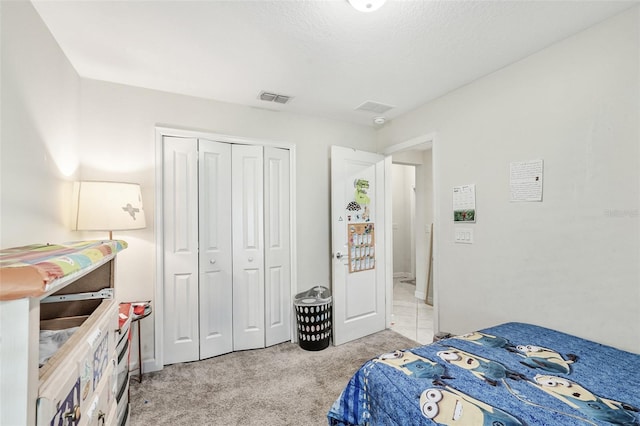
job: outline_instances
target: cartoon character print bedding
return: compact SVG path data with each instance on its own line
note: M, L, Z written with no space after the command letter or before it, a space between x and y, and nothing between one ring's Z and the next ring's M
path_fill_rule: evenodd
M522 323L509 323L451 338L428 345L381 355L365 363L354 375L328 413L329 425L438 425L486 426L559 425L605 425L640 426L640 356L546 328Z

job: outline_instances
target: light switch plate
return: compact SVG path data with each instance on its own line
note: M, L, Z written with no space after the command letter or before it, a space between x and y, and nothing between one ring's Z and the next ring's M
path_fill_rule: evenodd
M474 239L473 238L473 228L454 228L454 242L464 244L472 244Z

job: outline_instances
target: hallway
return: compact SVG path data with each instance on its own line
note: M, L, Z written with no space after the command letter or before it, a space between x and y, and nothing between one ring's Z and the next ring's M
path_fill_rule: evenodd
M408 282L406 278L394 278L393 291L393 309L391 330L416 341L421 344L427 344L432 342L434 333L433 328L433 307L424 303L424 301L415 297L415 292L416 288L414 281Z

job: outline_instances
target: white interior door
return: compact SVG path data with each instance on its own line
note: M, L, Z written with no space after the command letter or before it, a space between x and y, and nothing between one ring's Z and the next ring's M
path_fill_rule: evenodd
M231 195L231 144L198 139L199 165L199 307L200 359L204 359L233 351L232 317L233 319L232 305L233 299L232 272Z
M331 146L331 174L332 250L333 254L332 267L332 289L334 308L333 344L338 345L383 330L385 325L385 156L337 146Z
M289 150L270 147L264 147L264 183L265 195L264 199L265 271L265 331L266 347L290 340L292 306L291 301L290 229L290 169Z
M199 360L198 289L198 187L197 140L192 138L163 137L163 199L164 219L163 223L164 243L164 287L163 291L164 309L163 344L165 364Z
M234 350L241 350L265 347L264 265L263 204L264 195L263 186L263 146L232 145L232 197L233 267L233 342Z

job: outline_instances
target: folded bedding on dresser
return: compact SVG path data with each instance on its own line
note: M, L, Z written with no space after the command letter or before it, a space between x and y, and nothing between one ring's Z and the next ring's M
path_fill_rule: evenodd
M103 259L128 247L127 242L120 240L98 240L94 241L80 241L61 244L37 244L0 250L0 300L12 300L27 297L39 297L50 289L50 285L60 279L82 271L103 261Z
M498 326L447 339L428 345L381 355L365 363L353 376L328 413L330 425L478 425L506 426L515 425L640 425L640 356L550 329L524 323L507 323Z

